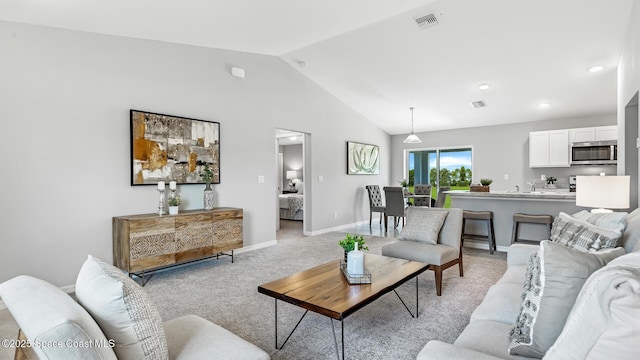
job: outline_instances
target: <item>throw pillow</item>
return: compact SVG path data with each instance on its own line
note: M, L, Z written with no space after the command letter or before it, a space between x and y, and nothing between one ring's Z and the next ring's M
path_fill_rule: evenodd
M508 350L511 355L519 355L542 358L554 342L562 330L566 320L584 283L591 274L617 257L625 254L624 248L617 248L595 254L579 252L556 243L546 240L541 242L538 252L531 256L525 280L520 313L510 333L511 341Z
M433 245L437 244L439 234L441 229L448 214L448 211L444 210L438 210L412 207L408 210L406 216L407 216L406 223L398 237L401 240L409 240L422 242Z
M571 242L573 238L583 230L583 226L573 223L562 214L566 214L561 212L554 220L551 231L550 236L550 240L568 247L569 242Z
M620 232L624 231L626 224L626 219L629 213L623 212L601 213L592 213L586 210L583 210L579 212L572 215L571 216L576 219L595 225L599 227L617 231Z
M640 253L630 253L614 260L605 267L594 273L585 283L560 335L554 344L547 352L547 357L553 359L630 359L637 358L640 353L640 299Z
M114 351L119 359L168 359L168 346L161 317L157 309L140 286L116 268L90 255L83 265L78 276L76 284L76 294L78 301L93 317L101 328L108 339L114 340L115 344Z
M613 248L617 246L618 241L622 235L621 230L604 228L574 217L565 213L561 212L554 222L554 228L557 225L560 230L554 230L552 226L552 235L551 240L574 249L585 252L592 252L608 248Z

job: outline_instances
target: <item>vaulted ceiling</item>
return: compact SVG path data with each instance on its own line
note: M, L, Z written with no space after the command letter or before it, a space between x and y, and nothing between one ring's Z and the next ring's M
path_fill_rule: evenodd
M415 106L415 132L582 116L616 111L616 68L633 0L561 0L514 1L510 0L408 0L400 1L378 0L236 0L230 1L206 0L102 0L2 0L0 4L0 20L26 23L91 32L234 50L278 56L361 114L391 134L409 133L410 128L410 106ZM421 30L415 20L428 15L435 17ZM487 106L474 109L471 102L481 101ZM603 66L600 72L588 72L589 67ZM479 84L487 84L489 89L479 90ZM258 69L246 69L248 77Z

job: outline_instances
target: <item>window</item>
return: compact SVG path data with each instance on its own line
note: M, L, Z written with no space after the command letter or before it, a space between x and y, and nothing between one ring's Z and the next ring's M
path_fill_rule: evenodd
M443 148L416 150L407 150L408 181L410 186L417 184L429 184L433 185L434 196L440 186L449 186L453 190L468 190L472 180L472 147L468 147Z

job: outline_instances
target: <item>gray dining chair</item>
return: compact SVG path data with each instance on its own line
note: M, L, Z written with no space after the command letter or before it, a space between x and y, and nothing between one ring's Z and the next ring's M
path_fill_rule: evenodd
M370 209L370 228L372 224L372 212L376 212L380 213L380 224L382 224L382 219L386 209L383 203L380 188L378 185L367 185L366 188L368 193Z
M414 194L417 195L429 195L429 197L415 198L414 199L414 203L412 203L416 206L431 206L431 193L432 185L428 184L416 184L414 187Z
M439 208L443 208L445 203L446 197L447 195L443 193L450 190L450 187L446 186L443 186L439 188L436 201L434 205L434 207Z
M404 227L405 219L405 214L406 204L404 198L403 187L385 187L383 188L385 195L385 207L384 222L385 232L388 228L388 217L393 215L394 219L394 228L398 226L399 220L402 217L402 222Z

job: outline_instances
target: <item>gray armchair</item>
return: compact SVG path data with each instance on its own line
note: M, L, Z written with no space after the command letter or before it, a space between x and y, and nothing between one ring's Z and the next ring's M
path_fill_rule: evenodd
M383 256L395 257L429 264L429 270L433 270L435 274L436 290L437 296L441 296L442 288L442 271L457 264L459 268L459 274L463 277L463 261L461 247L461 239L463 215L463 210L455 208L444 209L440 208L411 207L406 226L400 234L397 241L384 245L381 252ZM429 222L429 216L435 216L434 212L444 212L448 213L440 230L437 237L437 244L431 244L424 241L408 239L402 232L413 233Z
M372 212L380 212L380 225L382 222L383 215L385 211L385 207L382 201L382 197L379 185L367 185L366 188L368 193L370 209L370 227L372 223Z
M393 215L394 219L394 228L398 226L399 218L402 218L403 227L405 223L405 212L406 204L404 199L404 195L402 187L384 187L386 207L384 217L384 222L385 232L388 228L388 217Z

